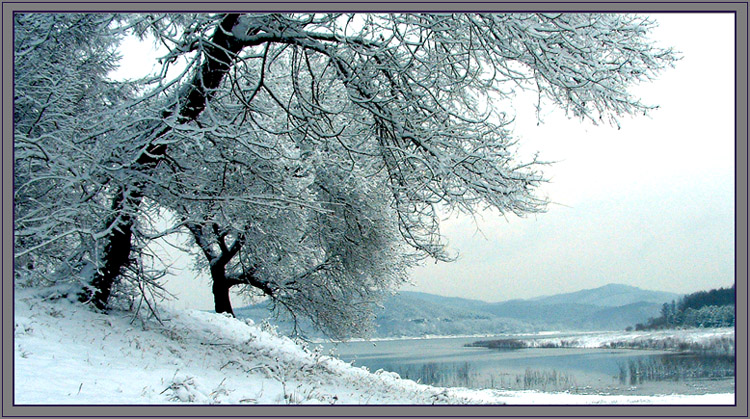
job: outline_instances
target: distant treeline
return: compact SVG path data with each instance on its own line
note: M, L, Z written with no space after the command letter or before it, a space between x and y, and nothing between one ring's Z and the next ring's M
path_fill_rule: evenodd
M669 303L664 303L661 309L661 316L649 319L645 324L637 324L634 330L645 330L686 327L731 327L735 325L735 284L728 288L713 289L709 291L700 291L684 296L680 300Z

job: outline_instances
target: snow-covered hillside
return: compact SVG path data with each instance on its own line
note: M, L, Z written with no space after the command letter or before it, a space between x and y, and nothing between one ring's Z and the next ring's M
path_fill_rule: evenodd
M62 300L45 300L27 291L20 291L15 296L15 352L14 403L18 405L33 404L158 404L181 403L210 404L434 404L651 404L734 404L734 394L691 396L665 395L655 397L555 394L530 391L514 392L432 387L401 379L395 374L381 371L370 372L326 355L315 349L307 349L256 324L216 314L192 310L162 310L160 322L153 318L144 319L127 312L95 313L78 304Z

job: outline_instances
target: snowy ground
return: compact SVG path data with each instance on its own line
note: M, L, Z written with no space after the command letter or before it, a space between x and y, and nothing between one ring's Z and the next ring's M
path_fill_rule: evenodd
M193 310L163 310L160 323L154 319L144 320L126 312L96 313L67 300L48 301L23 290L15 298L14 404L18 405L37 404L160 404L180 403L213 404L519 404L734 404L734 394L630 396L579 395L530 391L476 390L432 387L401 379L395 374L387 372L370 372L313 350L308 350L255 324L221 315Z

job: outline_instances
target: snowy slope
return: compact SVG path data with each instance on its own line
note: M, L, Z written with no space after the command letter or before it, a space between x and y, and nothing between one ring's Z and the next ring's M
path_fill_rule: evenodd
M152 404L186 403L205 404L288 404L489 404L649 404L734 404L734 394L719 394L699 396L612 396L553 394L528 391L516 392L439 388L418 384L388 372L369 372L312 350L308 350L253 323L216 314L192 310L163 310L160 321L133 317L133 313L114 311L107 315L93 312L77 304L65 300L47 301L24 290L17 294L15 301L14 404Z

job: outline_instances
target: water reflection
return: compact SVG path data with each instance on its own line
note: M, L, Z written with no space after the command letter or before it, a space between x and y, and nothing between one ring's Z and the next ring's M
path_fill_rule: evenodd
M466 361L461 362L389 363L379 364L378 368L398 373L402 377L426 384L450 387L485 388L512 390L569 391L577 392L606 387L617 384L635 386L647 383L678 382L693 382L697 380L709 380L730 379L735 376L735 360L734 356L718 355L668 354L664 355L648 355L629 357L624 360L611 361L620 373L599 374L598 379L588 370L572 370L560 363L557 368L544 368L544 363L537 364L537 368L527 367L521 370L510 365L505 366L496 364L491 366Z
M336 355L347 362L354 362L356 366L365 366L372 371L380 369L396 372L402 377L426 384L449 387L490 388L505 390L519 390L560 391L590 394L696 394L734 392L734 356L694 355L650 350L563 348L523 348L507 350L492 350L468 346L477 338L444 338L439 339L383 341L379 342L353 342L336 346Z
M458 363L444 363L431 362L420 364L394 365L384 365L384 370L396 372L403 378L410 379L421 383L438 386L455 387L480 388L538 390L563 390L577 387L576 380L570 375L562 371L556 370L528 368L522 373L483 370L468 362Z
M429 362L421 364L408 364L404 365L388 364L384 365L382 369L398 373L401 377L426 384L442 386L453 386L474 387L476 383L477 373L469 362L457 363L447 363Z
M632 359L620 364L619 383L634 385L646 382L675 381L680 381L696 379L715 379L730 378L735 376L735 357L727 355L707 355L675 354Z

